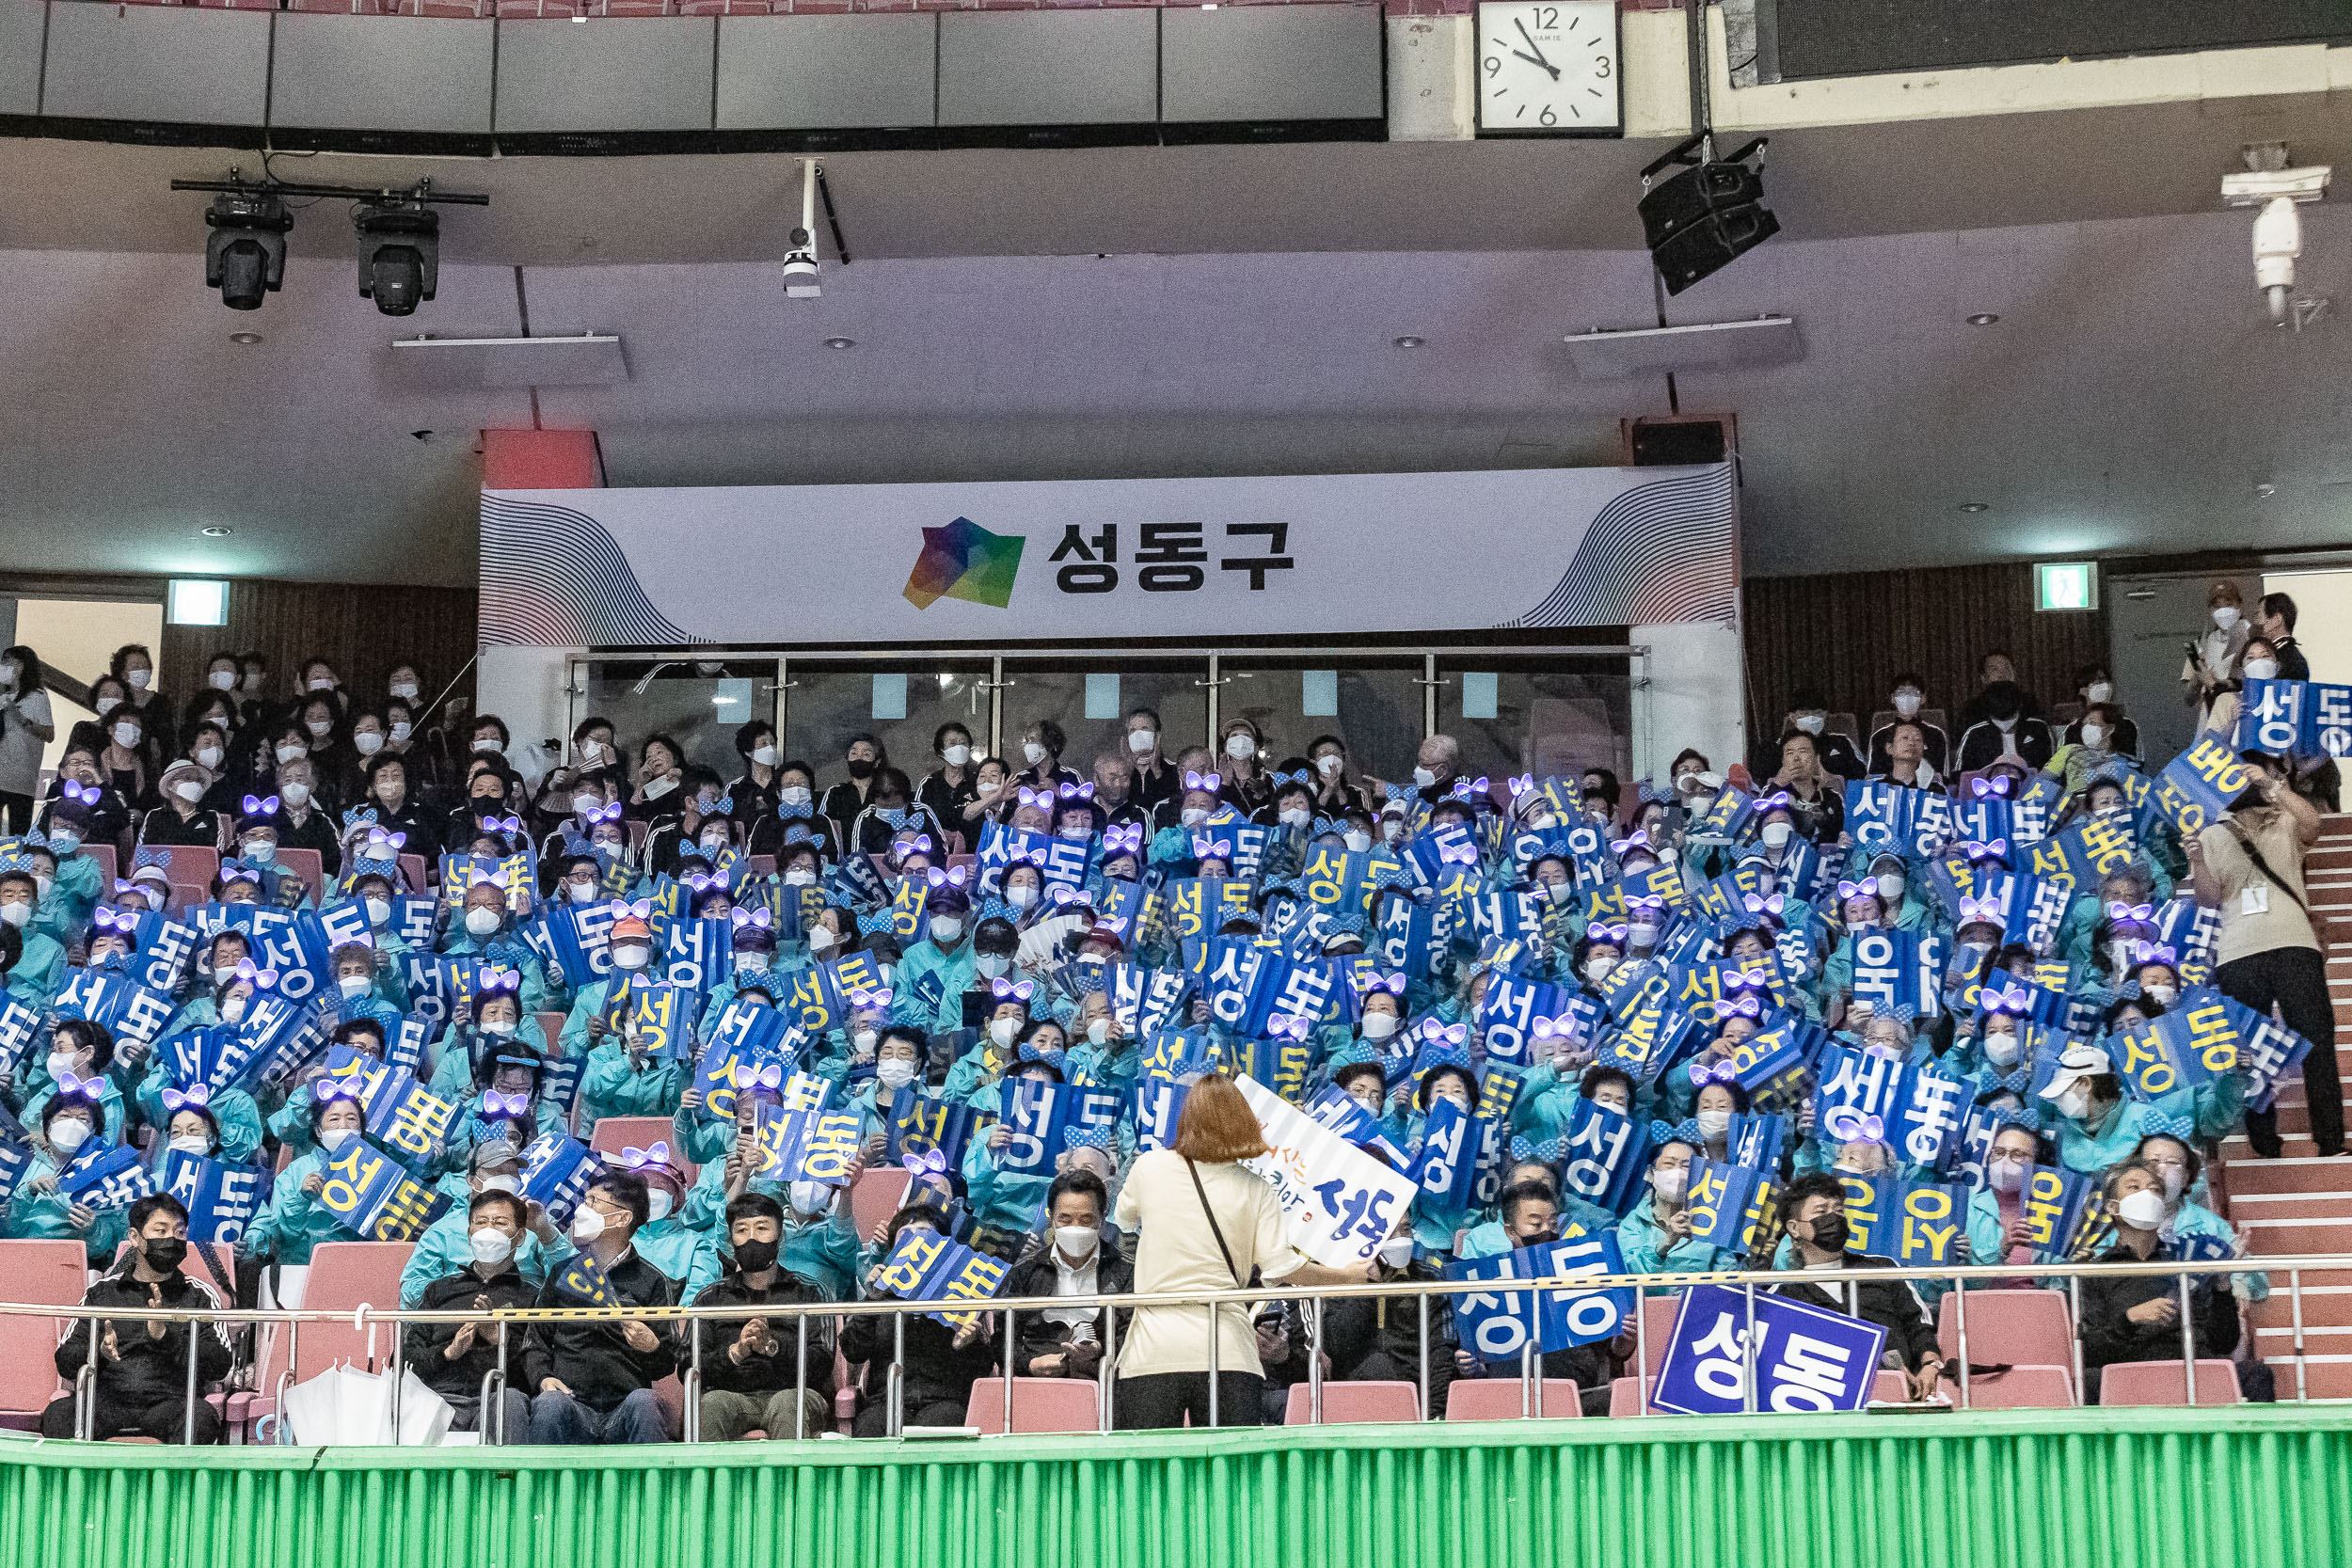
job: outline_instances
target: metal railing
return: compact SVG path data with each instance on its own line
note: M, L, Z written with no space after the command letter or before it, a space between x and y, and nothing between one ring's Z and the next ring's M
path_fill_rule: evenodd
M183 1440L193 1444L199 1394L198 1329L212 1324L284 1328L286 1355L274 1391L278 1441L294 1441L283 1410L299 1364L300 1330L304 1323L393 1327L389 1370L390 1426L398 1433L406 1323L489 1323L497 1330L497 1360L481 1383L479 1418L485 1443L503 1443L510 1330L534 1323L642 1321L693 1324L787 1318L795 1324L795 1437L805 1437L810 1318L891 1317L894 1351L884 1375L890 1436L904 1433L905 1324L908 1314L950 1313L1003 1322L1003 1428L1011 1431L1020 1314L1082 1307L1097 1307L1104 1338L1097 1419L1104 1434L1115 1429L1119 1312L1200 1308L1206 1322L1210 1425L1218 1424L1219 1316L1226 1307L1283 1301L1311 1305L1298 1315L1307 1327L1311 1420L1323 1418L1323 1303L1356 1298L1415 1299L1418 1317L1418 1419L1430 1420L1430 1301L1437 1297L1637 1291L1631 1325L1641 1409L1651 1409L1646 1291L1710 1284L1739 1289L1745 1302L1743 1410L1756 1414L1755 1302L1759 1287L1907 1281L1953 1284L1958 1409L1971 1408L1968 1282L2064 1279L2069 1295L2074 1393L2083 1394L2079 1287L2085 1277L2176 1277L2185 1403L2198 1403L2192 1277L2286 1273L2290 1303L2296 1403L2309 1402L2300 1278L2307 1270L2352 1272L2352 1256L2313 1255L2218 1260L2023 1264L1563 1276L1521 1279L1394 1281L1323 1287L1282 1287L1162 1294L1102 1294L974 1300L884 1300L707 1307L516 1307L481 1311L377 1309L182 1309L0 1304L0 1315L91 1322L88 1357L73 1378L76 1437L93 1438L102 1323L162 1322L189 1324ZM690 1332L682 1372L684 1440L699 1441L704 1334ZM1532 1341L1520 1353L1521 1414L1543 1415L1540 1354Z

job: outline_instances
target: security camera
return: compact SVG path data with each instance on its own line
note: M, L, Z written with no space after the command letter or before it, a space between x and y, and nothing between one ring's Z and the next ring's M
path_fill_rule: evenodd
M791 232L789 243L792 248L788 251L783 265L787 296L792 298L813 298L820 295L819 270L810 230L796 227Z
M2286 322L2295 277L2295 263L2301 247L2301 229L2296 205L2322 200L2332 171L2328 165L2300 167L2258 167L2225 176L2221 183L2225 206L2257 208L2252 242L2257 289L2265 294L2273 322ZM2284 149L2276 147L2259 152L2249 150L2248 161L2283 165Z

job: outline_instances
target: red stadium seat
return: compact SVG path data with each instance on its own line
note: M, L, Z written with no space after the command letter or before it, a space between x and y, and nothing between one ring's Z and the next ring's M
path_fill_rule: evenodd
M2004 1371L1971 1375L1966 1407L1971 1410L2038 1408L2071 1408L2077 1402L2069 1366L2013 1364ZM1961 1399L1947 1364L1946 1390L1957 1406ZM2229 1384L2235 1390L2234 1378Z
M560 1011L544 1011L532 1015L540 1028L549 1052L555 1052L568 1015Z
M1100 1430L1100 1385L1093 1379L1016 1377L1012 1383L1012 1433L1092 1433ZM988 1377L975 1381L963 1423L987 1434L1004 1433L1005 1381L1000 1377Z
M1875 1372L1870 1398L1871 1402L1899 1404L1911 1402L1909 1381L1903 1372L1883 1369Z
M216 877L221 857L218 849L208 847L167 846L153 848L150 853L150 861L161 866L175 888L183 885L202 887L209 898L210 885Z
M1643 1408L1640 1380L1634 1377L1619 1377L1612 1381L1609 1416L1613 1418L1639 1417L1648 1413Z
M101 873L100 902L113 903L113 884L118 876L118 861L116 847L110 844L92 842L85 845L81 852L96 863Z
M877 1226L888 1220L903 1204L912 1184L912 1174L902 1167L878 1166L865 1171L850 1191L852 1227L861 1241L872 1233Z
M2074 1334L2066 1292L2047 1290L1970 1290L1965 1294L1971 1366L1994 1364L2053 1366L2071 1366ZM1937 1331L1938 1352L1955 1375L1960 1354L1958 1331L1961 1292L1947 1293L1939 1303Z
M777 868L776 857L771 854L747 856L748 874L755 876L773 876Z
M301 878L307 886L313 903L319 901L323 895L324 875L321 854L318 850L294 847L281 847L278 852L278 863L282 870Z
M1645 1296L1643 1300L1644 1332L1645 1340L1644 1359L1648 1375L1654 1381L1662 1365L1681 1300L1680 1293L1661 1296Z
M404 852L397 857L398 869L407 892L421 893L429 886L430 863L422 854Z
M617 1164L622 1150L627 1147L648 1148L657 1141L672 1144L672 1160L686 1171L690 1184L698 1174L698 1168L688 1163L682 1150L675 1148L672 1118L656 1117L607 1117L597 1121L587 1143L592 1151L608 1158L608 1163Z
M2100 1406L2148 1405L2186 1405L2188 1402L2184 1364L2178 1360L2110 1364L2100 1373ZM2201 1358L2195 1362L2196 1405L2235 1405L2243 1402L2233 1364L2227 1359Z
M1406 1381L1324 1382L1322 1386L1322 1424L1418 1422L1421 1417L1417 1385ZM1288 1425L1311 1425L1311 1389L1306 1382L1291 1385L1283 1421Z
M1450 1421L1518 1419L1533 1416L1533 1396L1518 1377L1483 1379L1462 1379L1451 1384L1446 1392L1444 1419ZM1581 1388L1572 1379L1541 1379L1541 1412L1544 1418L1581 1418Z
M313 1322L301 1324L298 1346L292 1345L293 1334L282 1329L265 1336L255 1389L242 1410L232 1401L231 1418L239 1420L274 1414L280 1374L291 1370L294 1382L303 1382L340 1361L360 1368L389 1368L396 1323L373 1324L367 1331L355 1330L349 1323ZM313 1249L303 1302L304 1308L350 1312L362 1305L396 1310L400 1301L400 1276L412 1250L410 1243L354 1242L321 1243Z
M55 1351L72 1325L69 1320L22 1316L0 1317L0 1427L35 1431L40 1413L56 1395L67 1390L55 1366ZM87 1288L87 1251L78 1240L0 1240L0 1277L7 1278L9 1300L27 1305L69 1307L79 1303Z

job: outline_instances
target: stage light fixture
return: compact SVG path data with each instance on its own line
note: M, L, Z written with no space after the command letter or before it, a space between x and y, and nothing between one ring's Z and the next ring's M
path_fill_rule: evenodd
M1638 208L1654 262L1669 294L1678 294L1779 231L1776 217L1763 203L1759 158L1767 138L1758 138L1720 160L1714 156L1711 134L1688 139L1643 170L1645 192ZM1679 164L1682 170L1653 188L1650 179L1665 167Z
M426 208L421 201L394 199L363 205L353 214L358 269L358 291L362 297L373 298L381 313L392 316L412 315L420 303L435 298L437 279L438 214Z
M221 191L207 211L206 283L219 291L224 304L232 309L258 310L265 293L278 291L282 283L286 255L285 234L293 225L293 216L278 195L257 187Z

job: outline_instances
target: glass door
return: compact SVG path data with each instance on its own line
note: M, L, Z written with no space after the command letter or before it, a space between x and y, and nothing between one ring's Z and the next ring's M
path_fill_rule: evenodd
M744 766L734 743L740 726L754 719L774 721L778 662L771 654L736 657L585 660L574 667L575 725L591 716L610 721L633 770L646 737L663 734L677 743L685 762L707 768L724 782L741 775Z
M851 739L867 736L879 741L885 764L901 768L915 785L941 764L932 745L937 732L951 721L968 730L977 753L986 755L991 745L994 662L986 655L943 654L934 657L828 658L789 655L785 661L783 754L816 768L818 793L847 778L845 752Z
M1064 766L1089 779L1097 757L1108 754L1128 757L1128 717L1140 707L1156 717L1162 755L1172 758L1185 747L1206 743L1210 665L1206 655L1164 659L1122 654L1070 658L1007 656L1001 662L1001 735L998 750L1017 769L1025 766L1022 746L1029 724L1049 719L1065 732Z
M1607 768L1630 787L1632 718L1629 656L1622 649L1590 653L1560 649L1524 653L1481 650L1439 653L1437 661L1437 729L1456 738L1461 746L1460 772L1465 776L1574 775L1586 768Z
M1336 735L1347 748L1351 774L1384 781L1398 788L1408 787L1424 727L1425 657L1418 652L1324 658L1312 653L1265 654L1244 652L1218 656L1217 728L1238 716L1251 719L1262 736L1268 768L1305 754L1317 736Z

